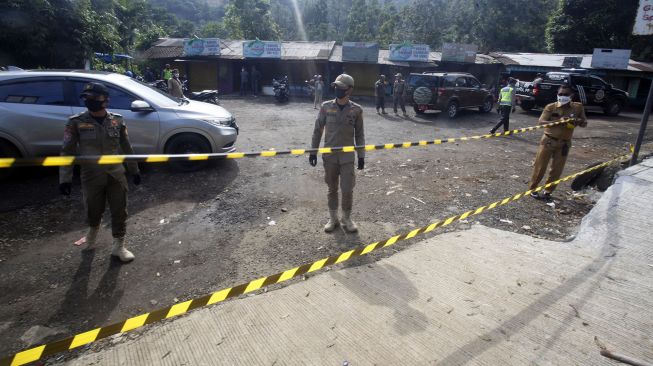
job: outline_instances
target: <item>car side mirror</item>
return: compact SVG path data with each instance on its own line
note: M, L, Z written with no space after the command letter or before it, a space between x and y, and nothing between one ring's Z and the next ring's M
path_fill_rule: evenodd
M155 110L150 106L150 104L144 101L140 100L136 100L131 103L131 111L134 112L151 112Z

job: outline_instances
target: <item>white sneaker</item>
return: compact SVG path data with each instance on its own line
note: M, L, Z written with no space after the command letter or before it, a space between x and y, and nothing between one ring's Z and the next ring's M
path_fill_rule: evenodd
M338 217L337 210L329 210L330 218L326 225L324 227L324 231L328 233L329 233L335 230L335 228L339 225L339 221Z
M343 211L343 216L341 222L346 231L351 232L349 233L357 232L358 228L356 224L352 221L350 217L351 215L351 211Z
M111 254L112 256L117 257L124 263L134 261L135 257L132 252L126 249L124 245L124 237L120 238L114 238L113 240L114 248Z

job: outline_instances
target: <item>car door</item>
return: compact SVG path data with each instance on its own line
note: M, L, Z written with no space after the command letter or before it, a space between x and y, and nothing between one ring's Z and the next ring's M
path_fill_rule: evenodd
M572 82L572 88L575 89L576 94L576 98L584 105L588 105L592 104L591 86L591 82L589 77L583 76L574 76L571 78Z
M603 105L606 100L606 95L607 85L604 81L597 77L590 77L590 92L591 96L590 103L597 105Z
M134 100L143 100L142 98L117 85L104 81L102 82L108 89L110 93L108 111L122 115L129 132L129 139L136 154L150 154L160 152L158 147L160 123L158 112L135 112L131 111L131 105ZM71 79L73 92L78 96L82 92L84 85L90 82L98 82L97 80L81 79ZM82 112L86 110L83 100L80 99L78 105L72 109L77 113Z
M473 106L480 106L483 104L486 94L486 93L482 88L480 83L476 78L472 77L467 77L468 89L469 96L468 96L470 104Z
M467 77L458 77L455 82L453 98L454 96L458 101L459 107L463 108L472 105L470 101L470 89L468 85Z
M39 78L25 78L17 80L11 80L0 84L0 129L22 143L29 156L40 156L59 155L61 150L65 123L73 112L71 106L66 104L64 92L64 77L41 77Z

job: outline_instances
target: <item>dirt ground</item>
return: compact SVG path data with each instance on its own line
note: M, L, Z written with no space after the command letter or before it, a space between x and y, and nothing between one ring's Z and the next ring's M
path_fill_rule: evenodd
M388 151L368 152L365 171L357 172L353 218L360 226L359 234L325 233L321 230L327 219L326 192L321 165L310 167L307 156L216 161L209 168L193 173L174 173L162 165L144 166L142 186L132 187L129 196L128 246L138 258L132 263L123 266L110 258L110 225L106 214L96 250L85 250L72 244L86 233L79 181L74 184L72 197L58 196L57 169L31 168L0 184L0 353L4 356L40 342L49 341L241 283L388 237L526 191L541 130L504 138ZM279 106L270 98L226 99L222 105L235 114L241 128L237 146L240 151L309 147L316 112L306 99ZM597 196L591 191L574 195L566 182L556 192L555 209L530 197L453 225L445 230L464 230L475 222L497 228L562 241L569 239ZM363 102L367 143L387 143L484 134L498 121L496 113L465 112L453 122L439 113L405 118L377 115L370 102ZM616 118L589 112L589 127L577 130L565 173L571 173L627 152L626 145L636 139L640 115L628 112ZM540 113L517 111L511 118L511 128L534 126ZM353 264L368 263L412 244L409 240ZM441 228L428 236L442 234Z

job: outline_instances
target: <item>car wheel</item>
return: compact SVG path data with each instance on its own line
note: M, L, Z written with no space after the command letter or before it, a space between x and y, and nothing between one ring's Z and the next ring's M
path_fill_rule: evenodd
M166 145L165 152L167 154L201 154L210 153L211 151L210 145L206 139L200 135L191 133L185 133L173 137ZM207 165L209 161L174 161L169 164L176 170L187 172L199 170Z
M414 112L419 115L424 114L424 111L421 110L417 107L419 106L414 105L413 108Z
M531 101L526 101L522 100L520 104L520 107L525 111L529 111L533 109L534 107L534 103Z
M0 140L0 158L20 158L21 156L20 152L15 146L7 141ZM7 179L15 172L15 168L0 168L0 181Z
M486 98L482 106L478 108L481 113L489 113L492 109L493 105L493 101L491 97L487 98Z
M453 119L456 118L459 112L459 107L457 102L453 101L447 105L446 112L449 119Z
M607 104L607 105L604 110L605 114L609 116L618 116L621 112L623 107L623 103L619 101L612 101Z

